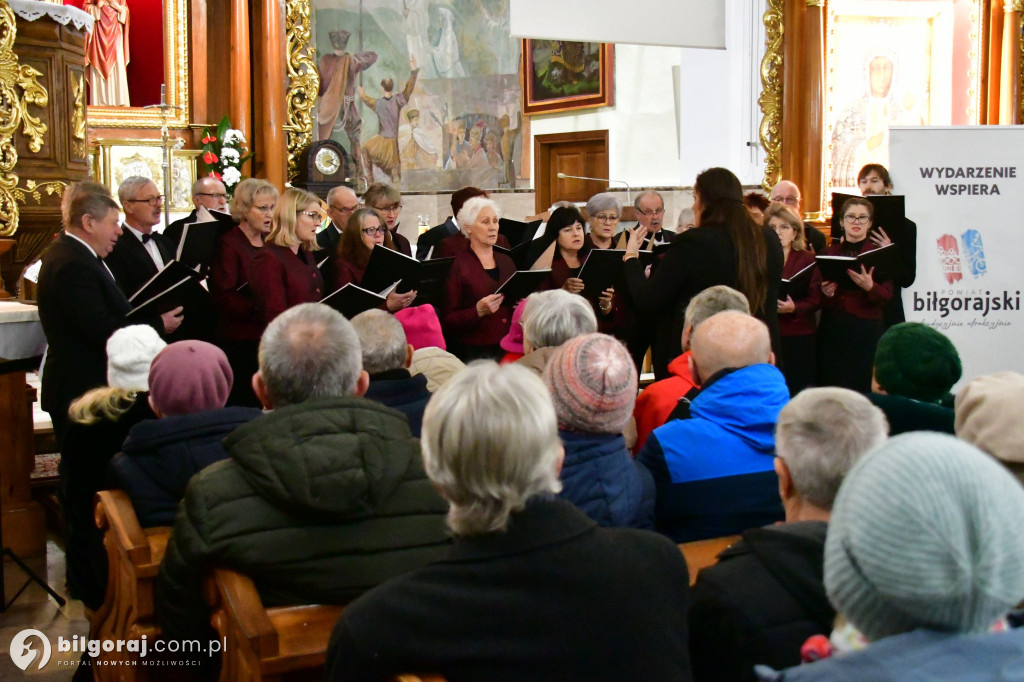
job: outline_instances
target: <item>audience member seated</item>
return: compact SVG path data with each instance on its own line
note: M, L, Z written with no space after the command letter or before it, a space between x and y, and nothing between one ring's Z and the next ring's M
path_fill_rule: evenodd
M862 638L848 632L833 632L832 642L857 642L862 647L786 671L781 675L766 672L762 679L807 680L981 680L1010 679L1018 674L1024 645L1024 629L1008 631L1004 616L1024 598L1024 548L1019 532L1024 523L1024 489L1004 468L974 447L943 433L914 433L899 435L861 460L846 477L834 506L825 547L824 581L830 601Z
M524 366L540 375L557 348L570 339L597 331L597 320L592 308L585 298L561 289L555 289L531 294L527 299L522 318L524 356L515 362Z
M120 449L131 428L137 423L155 418L146 397L150 362L167 345L150 325L134 325L115 330L106 343L107 369L107 387L92 389L72 403L68 411L69 424L58 468L60 479L58 493L66 526L65 548L67 585L72 598L81 600L88 609L95 610L102 606L107 584L107 557L103 543L103 535L96 525L93 512L93 498L98 491L106 488L105 477L110 460Z
M695 327L717 313L729 310L750 314L750 309L746 298L742 293L724 285L717 285L706 289L692 299L686 308L682 338L683 353L668 364L669 377L653 383L642 391L637 398L634 410L634 417L637 434L636 453L641 449L652 431L668 422L675 412L677 417L689 415L689 404L696 396L699 388L693 378L690 368L690 341Z
M167 346L153 360L149 373L149 403L158 419L143 421L132 427L121 452L112 461L110 469L112 485L127 491L141 527L172 526L178 506L193 475L207 466L228 457L221 440L237 427L259 416L259 409L246 407L225 407L233 383L233 375L227 356L217 347L201 341L182 341Z
M637 389L637 372L627 349L620 341L608 335L595 333L577 337L558 347L544 371L543 376L554 403L565 454L561 472L562 490L560 497L571 502L601 526L653 528L654 483L648 471L634 461L626 445L623 432L630 415Z
M363 195L363 201L366 206L375 210L383 217L387 229L394 244L394 249L408 256L412 256L411 244L407 238L399 233L399 218L402 208L400 191L391 185L383 183L375 183L370 186Z
M529 299L527 298L520 301L514 309L508 333L502 339L499 343L501 349L505 351L504 355L498 364L506 364L515 362L523 357L525 353L524 342L524 332L522 322L522 318Z
M784 519L778 495L778 479L774 470L774 428L779 412L790 398L782 373L774 367L768 327L754 317L739 312L729 311L716 314L703 322L692 335L690 367L693 378L702 388L690 407L691 418L674 420L654 430L637 458L652 471L657 488L656 528L679 543L736 534Z
M331 680L382 680L409 670L439 674L449 680L477 681L492 680L689 680L686 621L688 575L684 559L676 546L649 531L601 528L571 504L553 497L561 488L558 477L562 456L554 406L541 380L522 367L481 363L468 367L431 398L424 419L423 452L428 476L450 505L448 522L456 538L447 558L382 585L349 605L336 625L328 652L327 677Z
M358 337L347 319L323 304L301 304L276 317L264 333L259 348L260 369L253 379L254 389L269 412L238 428L223 441L230 459L209 466L194 477L181 505L158 577L156 594L157 612L166 638L193 638L208 632L210 615L203 597L202 583L209 566L229 567L252 578L265 606L317 603L345 604L376 584L440 557L449 543L444 523L446 506L424 474L419 448L403 416L363 397L370 379L362 367Z
M955 346L944 334L925 324L904 322L890 327L882 336L876 348L870 400L885 412L893 435L911 431L931 431L954 434L954 396L949 392L962 375L961 361Z
M883 413L860 394L840 388L810 388L799 394L780 411L777 428L775 470L779 478L779 493L785 509L785 523L747 530L741 540L721 554L717 564L700 572L691 591L690 650L695 680L754 680L754 664L783 668L800 664L802 645L810 636L830 634L835 614L823 587L823 558L827 527L834 500L844 476L863 455L886 442L887 426Z
M394 316L402 325L405 332L407 341L413 348L412 360L408 369L413 376L421 374L427 378L427 390L433 393L443 385L456 373L465 367L464 363L446 350L446 345L437 313L432 305L425 304L397 311Z
M955 402L955 430L958 437L997 459L1024 483L1024 426L1021 421L1020 410L1024 402L1024 376L1008 371L976 377L958 392Z
M416 439L420 436L423 412L431 395L427 387L427 378L422 375L413 376L408 369L412 361L413 347L408 343L401 323L391 315L381 310L369 310L353 317L352 324L358 336L362 352L363 369L369 374L369 387L364 397L399 411L407 416L411 433Z

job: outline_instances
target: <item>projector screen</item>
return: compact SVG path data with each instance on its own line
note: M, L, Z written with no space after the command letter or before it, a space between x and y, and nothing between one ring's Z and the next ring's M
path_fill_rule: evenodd
M512 36L526 38L654 45L717 49L725 49L725 0L633 0L629 2L617 0L510 0L510 23Z

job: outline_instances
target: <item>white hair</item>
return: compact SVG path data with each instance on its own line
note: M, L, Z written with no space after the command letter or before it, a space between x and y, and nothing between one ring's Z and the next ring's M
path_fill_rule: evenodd
M595 195L590 198L587 203L585 209L589 221L593 221L598 213L609 210L613 210L617 216L621 216L621 203L614 195L608 192L604 192Z
M746 296L741 292L725 285L716 285L705 289L692 298L685 309L684 318L684 328L689 326L695 329L699 324L718 313L726 311L736 311L750 315L750 307Z
M887 439L889 426L884 413L864 396L851 390L835 387L808 388L793 398L779 413L775 434L777 455L785 462L791 474L796 491L810 503L822 509L831 510L840 485L848 472L862 456L882 445Z
M151 179L141 176L130 176L122 181L118 188L118 199L123 208L126 202L135 199L138 194L143 187L148 184L156 185Z
M458 535L475 535L502 531L507 527L510 513L523 509L528 499L539 494L561 492L557 468L562 451L552 399L540 378L528 369L514 364L499 366L492 362L475 362L457 374L432 396L425 410L421 440L426 473L440 493L450 504L448 526Z
M259 368L268 394L275 407L282 407L318 397L341 397L354 392L362 370L362 361L359 340L351 323L342 315L328 306L320 303L307 303L295 306L278 315L268 326L261 338L259 348Z
M405 368L408 346L405 333L401 323L391 314L379 309L371 309L357 315L350 321L358 336L362 351L363 369L372 375L391 370Z
M490 207L500 219L501 214L500 209L496 202L486 197L480 196L476 196L467 200L459 211L456 217L457 222L464 236L468 236L468 228L475 224L481 210L485 207Z
M559 289L534 293L529 296L523 311L522 322L524 338L534 349L559 346L572 338L597 331L597 320L591 305L584 297Z

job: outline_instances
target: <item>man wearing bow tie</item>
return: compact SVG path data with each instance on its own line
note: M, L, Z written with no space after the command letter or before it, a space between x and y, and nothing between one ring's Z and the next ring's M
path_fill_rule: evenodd
M114 275L126 297L130 297L169 262L174 259L174 250L163 235L153 232L153 227L159 223L164 198L153 181L140 176L133 176L124 180L118 188L118 197L124 213L123 234L105 261Z

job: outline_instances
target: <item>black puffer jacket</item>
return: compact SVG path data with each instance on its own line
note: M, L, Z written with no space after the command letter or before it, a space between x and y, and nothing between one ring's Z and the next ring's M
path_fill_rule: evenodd
M450 541L444 520L448 507L425 476L418 442L411 437L403 414L363 398L344 397L310 400L273 411L235 430L223 443L232 459L210 465L193 478L180 508L158 579L156 606L165 637L192 638L209 630L209 611L203 599L202 581L211 566L229 567L251 576L266 606L311 603L347 603L371 587L443 556Z
M173 525L179 503L192 476L207 466L228 457L222 443L223 438L240 426L261 415L259 409L245 407L229 407L141 422L133 426L120 452L110 463L110 485L124 490L129 495L142 528Z
M755 680L753 665L762 663L779 670L799 664L801 645L812 635L830 633L835 613L827 598L823 583L823 555L827 524L818 520L774 525L745 531L741 540L721 554L717 564L701 571L692 589L689 615L691 660L695 680Z

